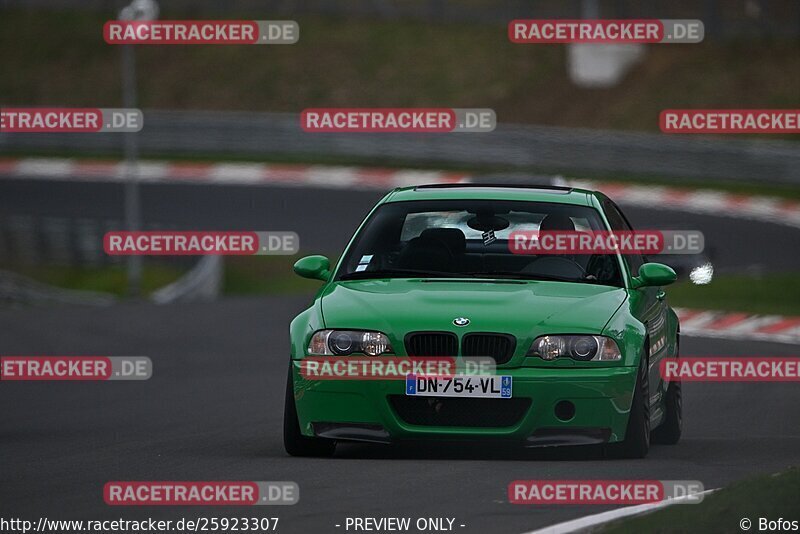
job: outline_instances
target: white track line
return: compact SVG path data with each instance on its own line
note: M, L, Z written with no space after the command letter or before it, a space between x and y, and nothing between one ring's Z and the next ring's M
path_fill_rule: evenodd
M617 519L648 513L680 502L696 495L705 495L718 490L716 489L710 489L699 493L682 497L668 499L657 502L625 507L590 515L524 533L525 534L566 534L571 533L610 522Z

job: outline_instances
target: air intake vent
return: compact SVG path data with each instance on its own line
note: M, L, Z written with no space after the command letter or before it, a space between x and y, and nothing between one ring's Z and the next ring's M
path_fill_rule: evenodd
M406 350L409 356L416 356L420 357L435 356L456 357L458 353L458 340L456 335L452 333L442 332L412 332L407 335L405 339Z
M465 335L462 341L462 355L473 357L490 357L494 359L497 364L502 364L507 362L511 359L516 345L516 341L514 337L506 334L480 333L471 333Z

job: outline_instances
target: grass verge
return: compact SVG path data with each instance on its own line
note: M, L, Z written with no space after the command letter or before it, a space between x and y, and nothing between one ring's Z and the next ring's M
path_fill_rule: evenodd
M44 266L6 265L0 267L2 269L20 274L42 283L61 288L85 291L92 291L108 293L121 297L127 295L127 277L125 265L112 265L92 267L88 266ZM142 293L146 295L178 279L185 271L174 266L145 263L142 275Z
M793 273L772 273L758 277L743 275L716 276L709 285L695 285L688 281L677 283L667 289L670 306L678 307L764 314L775 314L800 316L800 275ZM299 256L259 256L255 257L230 257L225 259L223 289L224 295L281 295L312 294L322 285L319 281L304 279L294 274L292 267ZM122 296L126 293L126 275L124 266L84 267L31 267L16 266L4 268L51 285L70 289L100 291ZM143 277L143 292L147 294L179 278L186 271L174 266L145 262ZM336 255L329 255L334 264Z
M254 294L265 295L312 294L322 285L320 281L305 279L294 274L292 266L301 256L259 256L257 257L232 257L225 260L224 290L227 295L250 295ZM335 256L329 256L334 264Z
M265 295L312 294L321 286L320 282L302 278L294 274L292 267L298 256L259 256L257 257L233 257L225 258L223 289L224 295ZM0 269L17 273L42 283L61 288L74 290L106 292L123 298L127 293L127 276L124 264L120 265L90 266L47 266L25 265L0 265ZM187 268L162 263L145 261L143 266L142 281L142 294L147 295L160 288L175 281L187 272Z
M800 103L800 43L796 39L760 38L725 41L711 39L689 46L649 46L643 61L632 68L618 86L606 89L577 87L570 79L567 66L568 47L511 44L504 24L435 24L423 21L310 16L299 12L294 18L302 28L299 43L289 46L145 46L136 48L140 107L147 109L198 109L297 112L308 107L487 107L496 110L498 121L574 127L658 131L658 112L670 108L796 108ZM102 26L115 12L73 10L5 9L0 17L0 72L14 74L0 77L0 93L6 106L38 105L88 107L118 107L121 97L119 48L102 43ZM185 18L164 5L161 19ZM224 18L236 19L236 7L230 8ZM259 13L259 18L270 19L268 10Z
M730 275L716 276L708 285L696 285L689 282L681 282L667 288L670 306L703 309L746 312L760 314L800 315L800 273L771 273L758 277L743 275Z
M694 532L702 532L707 534L741 532L740 523L745 518L750 521L750 531L757 532L786 530L788 529L760 528L762 519L773 521L781 518L795 521L795 526L800 520L797 507L800 502L800 468L795 467L774 475L762 475L746 479L706 496L700 504L674 505L652 513L611 523L597 532L604 534L637 534L645 532L659 534ZM796 526L789 530L798 530Z

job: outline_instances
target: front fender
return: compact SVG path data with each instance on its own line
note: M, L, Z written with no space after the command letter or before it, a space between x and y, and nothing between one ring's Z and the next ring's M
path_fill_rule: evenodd
M667 319L668 325L668 340L667 353L669 357L679 357L678 337L680 329L680 324L679 319L675 311L670 307L668 307Z
M325 327L321 309L320 300L316 298L312 306L297 315L290 323L290 335L291 359L302 359L306 354L306 349L312 334L316 331Z
M647 330L644 324L640 321L631 313L627 301L615 313L603 329L603 335L613 338L617 343L622 354L624 366L638 367L640 363L640 359L647 334Z

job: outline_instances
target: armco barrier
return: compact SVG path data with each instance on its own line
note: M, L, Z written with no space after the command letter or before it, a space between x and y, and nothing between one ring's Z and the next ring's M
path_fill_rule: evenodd
M151 300L158 304L166 304L176 302L214 301L221 294L224 263L222 256L203 256L190 271L175 282L159 289L151 295Z
M396 162L411 166L424 164L482 166L500 166L519 169L534 169L559 172L645 175L767 183L800 184L800 144L792 141L729 137L722 138L690 137L661 134L521 125L501 124L491 133L405 134L355 134L305 133L300 128L298 114L221 112L145 111L145 127L139 134L141 151L144 156L205 155L259 159L282 156L355 158ZM121 154L122 137L110 134L22 134L0 133L0 155L30 151L64 151L97 154Z

